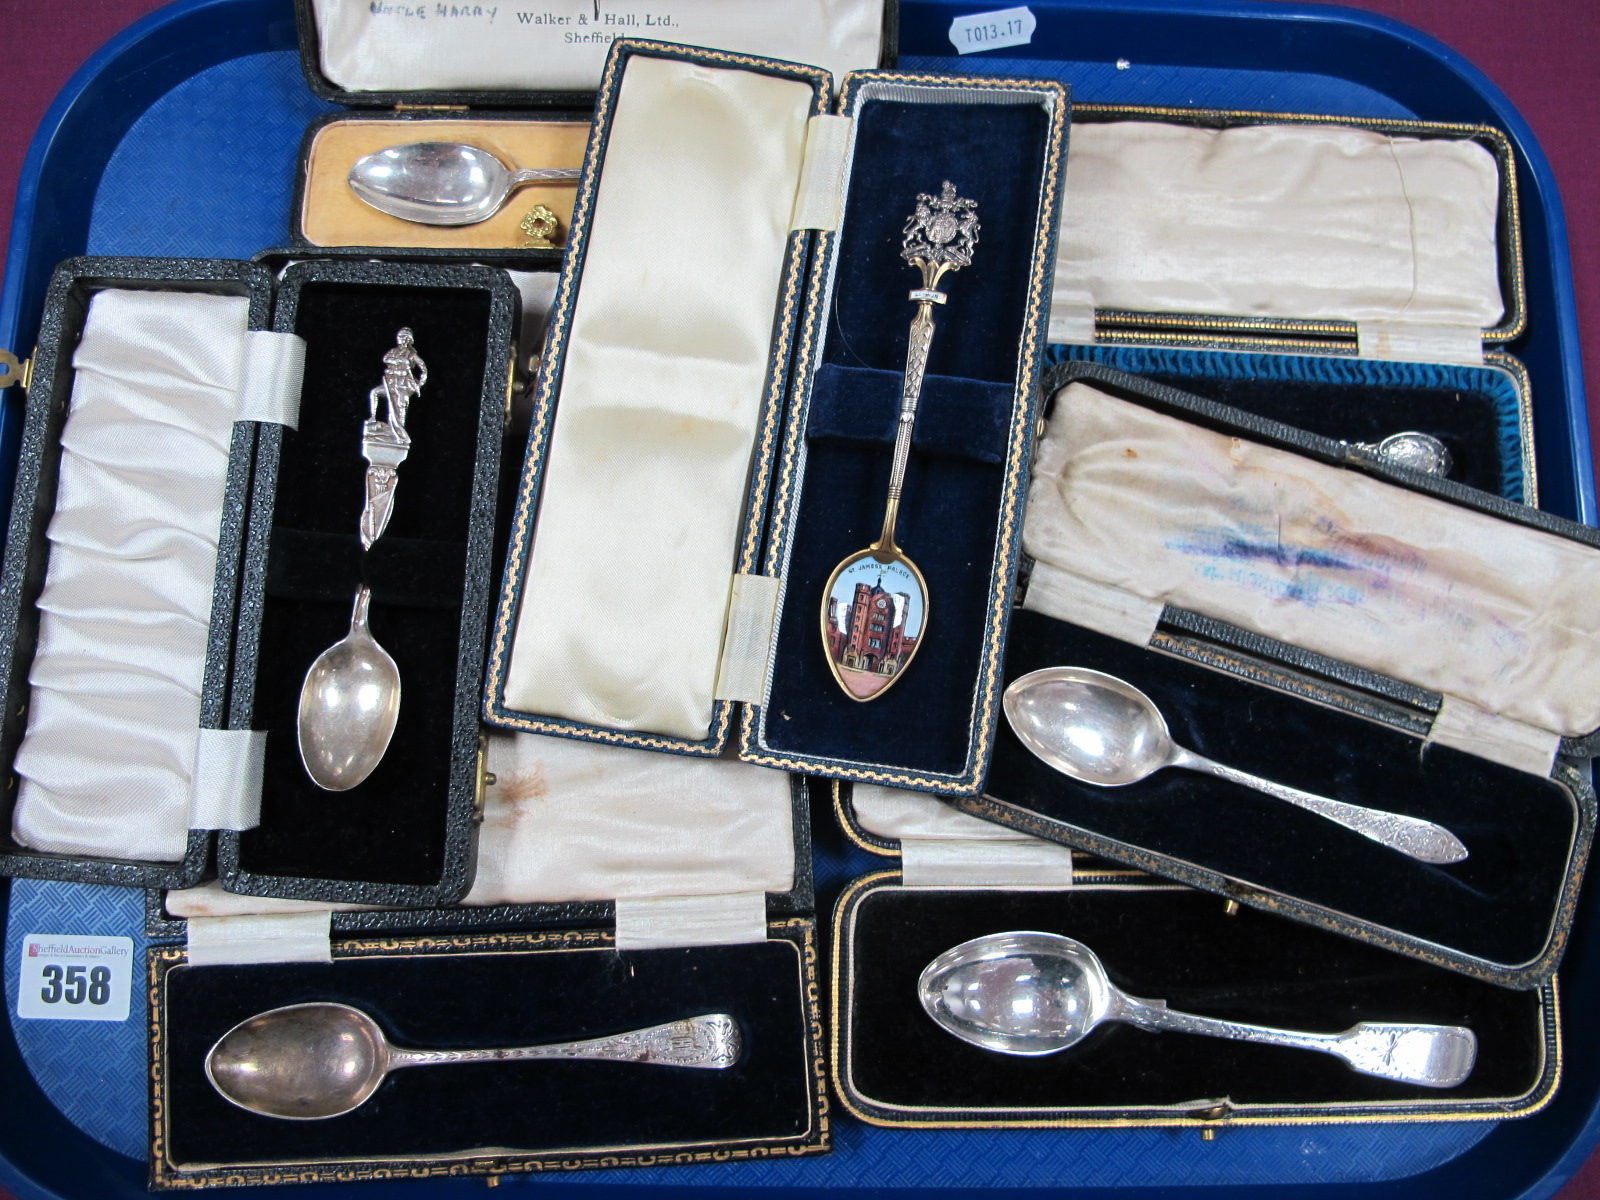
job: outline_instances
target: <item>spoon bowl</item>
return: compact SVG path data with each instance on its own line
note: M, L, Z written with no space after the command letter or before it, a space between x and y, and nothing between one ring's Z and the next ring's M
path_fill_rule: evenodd
M958 1038L992 1051L1021 1056L1043 1056L1066 1049L1084 1038L1111 1013L1113 998L1107 975L1094 953L1077 941L1057 935L1024 931L991 935L959 945L932 960L919 976L918 989L922 1005L933 1020Z
M332 791L347 791L364 781L382 760L396 728L401 697L399 668L386 650L373 638L367 625L371 591L364 584L356 593L348 635L324 650L308 669L301 691L297 727L300 754L308 774L320 787Z
M364 1012L338 1003L310 1003L284 1007L258 1014L235 1026L212 1046L205 1060L206 1076L221 1095L240 1107L262 1114L286 1119L311 1120L336 1117L359 1107L375 1092L390 1070L390 1047L380 1029Z
M1368 452L1387 462L1438 477L1448 477L1454 469L1453 459L1445 443L1433 435L1419 431L1404 431L1387 436L1377 443L1351 443L1355 448Z
M1094 951L1073 938L1046 932L1017 931L986 935L955 946L933 959L918 976L918 996L923 1009L938 1025L957 1038L984 1049L1017 1056L1036 1057L1057 1053L1078 1043L1104 1022L1126 1022L1154 1032L1174 1031L1316 1051L1334 1055L1359 1073L1434 1088L1454 1087L1466 1079L1474 1064L1477 1044L1474 1032L1463 1027L1422 1024L1362 1022L1339 1034L1307 1033L1199 1016L1169 1009L1164 1001L1139 999L1117 989Z
M317 1120L341 1116L365 1104L391 1071L406 1067L464 1063L573 1059L605 1060L717 1070L731 1068L740 1058L743 1041L736 1021L727 1014L710 1014L600 1038L527 1047L465 1050L412 1050L392 1045L368 1013L338 1002L311 1002L271 1009L242 1021L220 1037L207 1053L204 1065L207 1077L217 1092L232 1104L261 1115L290 1120Z
M1213 761L1175 744L1157 705L1138 688L1106 673L1079 667L1054 667L1033 672L1013 680L1003 694L1003 707L1010 725L1023 745L1050 766L1073 779L1096 786L1117 787L1135 783L1166 767L1182 767L1246 786L1313 813L1422 862L1444 864L1462 861L1469 855L1466 846L1447 829L1419 818L1361 806L1302 791Z
M448 142L416 142L392 146L358 159L348 174L349 187L361 199L381 212L417 223L441 226L461 226L479 223L494 215L515 190L529 183L576 181L581 171L577 168L533 168L513 171L491 152L469 144Z

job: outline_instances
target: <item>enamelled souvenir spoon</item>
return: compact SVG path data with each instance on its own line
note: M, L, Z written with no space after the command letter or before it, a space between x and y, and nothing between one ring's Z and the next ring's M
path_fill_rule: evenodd
M301 759L312 781L328 791L345 791L358 785L372 773L385 754L397 724L402 687L396 662L372 635L367 623L371 592L363 583L355 595L349 633L318 656L305 675L298 708L297 733ZM399 329L396 346L385 353L383 383L369 393L369 418L363 424L362 452L367 461L365 505L359 522L363 550L370 548L387 526L392 511L398 469L408 455L411 441L406 425L409 409L427 379L427 367L414 348L411 329ZM385 401L387 420L378 419L379 399Z
M445 142L419 142L395 145L362 157L350 168L348 184L359 198L380 211L412 222L442 226L459 226L480 223L495 214L515 190L527 184L577 181L580 168L531 168L512 171L492 153L468 144Z
M1425 1024L1361 1022L1340 1033L1298 1032L1188 1014L1168 1009L1164 1001L1133 998L1115 987L1095 953L1076 939L1050 933L1016 931L978 937L944 952L927 965L918 980L921 1005L938 1025L961 1040L991 1051L1022 1056L1046 1056L1076 1044L1105 1022L1127 1022L1151 1031L1183 1032L1323 1052L1339 1058L1359 1073L1435 1088L1455 1087L1469 1076L1475 1061L1477 1039L1468 1028Z
M1444 827L1416 818L1342 802L1282 785L1212 761L1176 745L1157 706L1142 691L1115 677L1086 668L1056 667L1032 672L1013 681L1004 691L1003 706L1010 725L1024 745L1047 764L1074 779L1097 786L1114 787L1135 783L1168 766L1182 767L1241 784L1307 810L1421 861L1438 864L1460 862L1468 856L1467 848Z
M340 1003L318 1002L276 1008L246 1019L221 1036L205 1056L205 1071L214 1088L228 1101L252 1112L283 1119L310 1120L337 1117L358 1108L374 1094L389 1072L406 1067L470 1063L570 1059L602 1060L718 1070L735 1065L743 1044L737 1023L727 1014L709 1014L600 1038L527 1047L459 1050L412 1050L391 1045L376 1022L364 1012Z
M909 294L919 307L911 325L901 404L882 530L877 542L841 561L829 578L822 597L821 626L825 654L836 681L852 699L865 702L885 692L908 666L926 633L929 604L927 587L921 572L895 543L895 532L917 410L934 329L931 309L947 299L936 287L944 274L970 265L979 230L975 202L957 196L954 186L946 180L938 197L919 193L915 211L905 225L901 257L922 273L922 286Z

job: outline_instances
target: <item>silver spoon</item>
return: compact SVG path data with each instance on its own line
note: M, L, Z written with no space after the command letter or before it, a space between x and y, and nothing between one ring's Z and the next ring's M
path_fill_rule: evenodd
M363 583L356 591L349 633L315 658L303 681L297 715L297 737L302 761L312 781L327 791L347 791L363 782L382 760L395 731L401 697L401 683L396 662L371 634L368 624L371 590ZM368 393L370 417L362 424L362 456L368 461L360 534L363 550L369 550L386 528L392 514L399 469L412 447L405 420L427 379L427 366L415 349L413 330L402 326L395 346L385 353L383 382ZM386 419L378 419L380 402L386 405Z
M444 226L461 226L483 222L499 210L513 191L529 183L577 181L580 168L532 168L513 171L490 152L468 144L445 142L416 142L392 146L360 158L349 171L348 184L360 199L382 212L417 223Z
M1376 443L1350 443L1352 448L1368 452L1390 463L1440 477L1448 477L1453 468L1453 461L1448 449L1440 439L1428 433L1417 431L1405 431L1390 435Z
M349 633L317 656L308 671L301 690L297 725L301 758L313 781L328 791L347 791L367 778L385 754L397 724L401 695L400 675L393 657L372 637L367 623L371 589L362 584L355 595Z
M1176 745L1158 708L1145 694L1119 678L1086 668L1056 667L1032 672L1013 681L1004 692L1003 705L1010 725L1027 748L1052 767L1081 782L1110 788L1135 783L1166 767L1184 767L1244 785L1314 813L1384 845L1428 863L1455 863L1469 855L1461 841L1441 826L1409 816L1359 806L1295 789L1215 762Z
M985 1049L1020 1056L1050 1055L1078 1043L1103 1022L1127 1022L1148 1030L1192 1033L1241 1041L1319 1051L1340 1058L1356 1072L1436 1088L1455 1087L1467 1078L1475 1062L1477 1038L1469 1028L1423 1024L1361 1022L1339 1034L1312 1033L1279 1029L1188 1014L1168 1009L1164 1001L1139 999L1121 992L1110 980L1098 957L1080 941L1056 934L1022 931L981 936L944 952L927 965L918 980L919 1001L935 1022L957 1038Z
M528 1047L466 1050L411 1050L389 1044L378 1024L363 1011L340 1003L319 1002L280 1007L253 1016L233 1027L212 1046L205 1059L206 1077L226 1100L252 1112L285 1119L313 1120L341 1116L369 1100L390 1071L406 1067L465 1063L571 1059L605 1060L723 1070L737 1062L743 1042L735 1020L726 1014L704 1015L601 1038Z

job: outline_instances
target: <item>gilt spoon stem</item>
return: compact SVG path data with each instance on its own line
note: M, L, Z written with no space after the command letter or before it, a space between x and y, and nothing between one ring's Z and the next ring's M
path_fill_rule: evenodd
M829 578L822 597L821 632L830 670L847 696L856 701L874 700L896 682L919 648L928 624L929 596L921 571L896 544L895 537L917 412L934 332L933 307L947 298L936 286L945 274L970 264L979 229L975 202L958 196L952 183L944 181L940 195L918 194L916 209L905 225L901 257L922 274L922 286L909 294L918 307L910 328L901 400L882 528L878 540L842 561Z

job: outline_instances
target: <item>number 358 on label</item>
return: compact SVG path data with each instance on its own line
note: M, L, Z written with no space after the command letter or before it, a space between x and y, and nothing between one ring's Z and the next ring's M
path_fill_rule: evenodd
M29 934L22 940L17 1011L21 1018L114 1021L126 1020L130 1009L133 945L129 937Z

